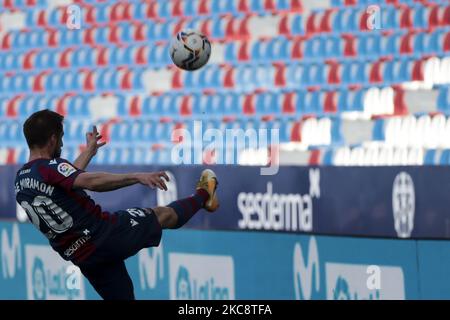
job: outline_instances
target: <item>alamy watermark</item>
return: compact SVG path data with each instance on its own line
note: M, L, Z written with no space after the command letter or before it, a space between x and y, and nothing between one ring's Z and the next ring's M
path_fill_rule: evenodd
M369 265L366 270L366 272L368 275L366 282L366 285L369 290L381 290L381 269L379 266L375 265Z
M75 29L79 30L81 27L81 19L82 17L81 12L81 8L77 5L74 4L67 7L66 12L68 16L67 17L66 25L69 29L73 30Z
M371 5L367 7L366 12L368 15L366 23L367 28L370 30L379 30L382 28L381 23L381 8L377 5Z
M260 168L260 175L274 175L278 173L279 167L279 129L247 129L233 128L222 130L215 128L204 128L202 121L195 120L193 123L192 131L182 128L174 130L172 137L173 146L171 152L171 158L172 164L240 164L240 157L248 152L254 152L258 155L258 151L266 150L267 158L264 153L259 153L259 158L266 158L261 160L261 164L268 166Z

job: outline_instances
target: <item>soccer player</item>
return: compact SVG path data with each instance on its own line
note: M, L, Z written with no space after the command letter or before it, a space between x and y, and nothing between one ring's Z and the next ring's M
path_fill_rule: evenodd
M167 190L166 183L169 179L165 172L146 172L119 174L84 171L91 159L106 142L100 142L101 136L94 126L93 131L86 134L87 147L73 163L61 158L63 132L63 116L48 110L33 113L24 123L23 130L30 152L29 161L17 173L15 183L16 201L23 207L32 223L47 237L52 248L60 254L62 258L78 266L83 274L103 299L113 299L130 300L134 299L134 291L132 281L126 269L124 260L134 255L141 249L159 245L163 229L171 229L180 228L198 211L203 208L211 212L215 211L219 205L216 190L218 183L214 172L208 169L203 171L197 184L195 193L190 197L170 203L167 207L143 208L132 208L111 213L103 211L87 194L84 189L99 192L107 192L139 183L154 188Z

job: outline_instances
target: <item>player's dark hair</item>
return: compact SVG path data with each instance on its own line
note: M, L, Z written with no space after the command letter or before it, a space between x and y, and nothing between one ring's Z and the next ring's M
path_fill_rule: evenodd
M34 113L26 120L23 126L23 132L26 139L28 145L30 149L36 147L43 147L50 139L53 134L57 136L61 135L63 131L63 123L64 117L57 113L46 109Z

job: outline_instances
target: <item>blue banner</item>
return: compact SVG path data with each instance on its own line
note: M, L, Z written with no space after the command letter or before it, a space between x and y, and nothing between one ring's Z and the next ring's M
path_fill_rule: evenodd
M218 192L221 203L219 210L215 214L199 213L189 222L188 227L200 229L276 231L313 234L414 238L450 238L450 212L448 208L448 196L450 188L450 168L442 167L281 167L277 175L269 176L260 175L260 168L240 166L215 166L211 168L217 173L220 184ZM133 207L150 207L167 204L174 200L188 196L195 190L195 185L204 166L170 166L166 167L140 166L127 167L119 166L93 166L90 170L117 172L166 170L172 178L168 192L157 192L143 186L134 186L107 193L92 193L93 198L101 204L104 209L111 211ZM16 212L12 179L17 167L0 167L0 180L3 185L0 194L0 217L15 218Z
M409 240L366 239L274 233L207 231L181 229L164 231L161 246L154 248L144 249L127 260L127 267L134 284L136 298L141 299L416 299L433 297L450 298L450 284L443 270L450 269L450 259L439 260L443 253L441 245L449 246L448 242L432 243L426 248L421 248L421 241ZM60 258L49 246L46 239L30 224L0 223L0 299L99 299L97 294L74 266Z

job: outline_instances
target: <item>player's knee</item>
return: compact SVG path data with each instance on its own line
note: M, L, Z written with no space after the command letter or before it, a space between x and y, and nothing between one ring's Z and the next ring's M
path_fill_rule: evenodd
M168 207L157 207L152 209L155 213L160 224L163 229L171 229L176 228L178 218L176 213L172 208Z

